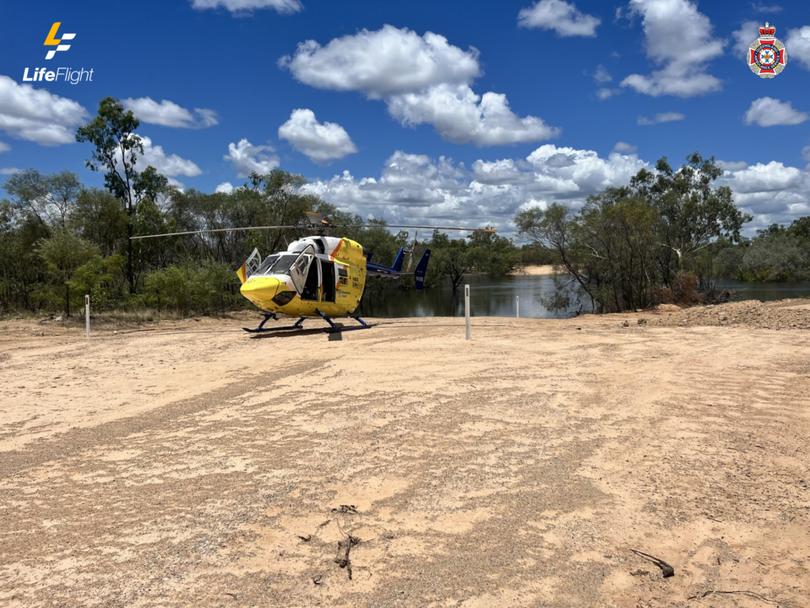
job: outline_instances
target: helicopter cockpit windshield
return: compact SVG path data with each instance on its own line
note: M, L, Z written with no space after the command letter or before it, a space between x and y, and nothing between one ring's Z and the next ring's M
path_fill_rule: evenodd
M273 266L279 259L279 254L273 254L264 259L256 270L253 274L262 275L270 274Z
M258 269L255 274L265 275L276 274L288 275L293 264L301 258L301 255L297 253L282 253L269 256L264 260Z
M264 259L254 274L259 275L286 275L290 277L295 287L300 295L303 291L310 266L314 257L315 251L312 245L307 245L302 251L294 253L283 253L273 254Z

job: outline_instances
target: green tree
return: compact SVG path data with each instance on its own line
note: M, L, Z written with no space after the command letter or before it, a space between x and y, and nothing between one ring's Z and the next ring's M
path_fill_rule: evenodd
M113 195L106 191L98 189L83 189L79 195L69 220L69 227L79 236L98 245L104 256L109 256L118 251L124 251L126 247L127 229L127 215L120 203Z
M631 180L627 195L644 199L658 212L656 232L660 245L664 250L658 257L665 284L669 285L674 274L688 266L693 254L707 247L721 237L734 242L739 242L742 226L752 218L734 206L731 189L725 186L717 187L713 184L722 174L722 170L713 158L705 159L698 153L692 153L678 170L674 170L664 157L657 162L655 172L643 169Z
M431 252L431 264L433 268L432 274L444 278L449 281L453 294L456 294L463 278L473 267L473 258L470 254L468 243L463 239L451 239L445 234L435 230L429 245Z
M134 265L135 255L132 238L134 232L135 216L138 206L143 199L155 199L160 190L165 190L167 185L166 180L152 167L148 167L142 172L137 169L138 158L143 154L143 144L136 132L139 122L132 112L124 108L115 98L107 97L100 102L98 112L95 118L77 130L76 141L90 143L93 147L91 158L85 163L90 170L103 172L106 187L121 203L127 215L127 276L130 292L135 293L137 289L136 272Z
M485 273L493 277L505 276L519 266L521 257L520 252L509 239L490 232L476 231L469 236L469 251L470 263L476 271Z
M25 214L35 219L44 226L48 226L46 205L48 193L47 177L32 168L12 175L5 183L3 187L12 198L11 203L20 213Z
M46 279L36 248L37 242L51 235L51 228L26 206L21 206L18 201L2 200L0 204L0 309L9 309L20 307L33 310L35 306L33 295Z
M71 172L65 171L60 173L49 176L47 180L47 184L49 193L49 207L53 209L56 215L56 222L61 229L66 229L68 217L74 208L83 187L75 174Z
M767 231L752 241L742 257L741 266L741 273L746 280L757 281L796 281L810 278L810 249L807 244L780 226L780 229Z
M688 271L708 274L706 252L720 242L739 243L741 227L749 218L734 206L730 189L712 185L722 172L713 160L693 154L677 172L662 158L654 171L641 170L626 187L608 189L592 197L578 214L570 213L561 205L552 205L546 210L535 208L518 213L515 220L520 231L539 245L554 251L559 260L598 310L619 310L647 306L663 298L666 293L686 293L685 285L692 285Z
M71 282L77 270L83 265L100 257L98 249L95 245L76 236L66 230L55 230L52 236L43 240L39 243L38 250L46 266L49 275L64 288L64 311L66 316L70 316Z
M29 169L10 176L4 186L5 190L13 197L14 204L22 211L31 215L44 225L65 228L68 215L74 207L81 189L81 185L75 174L67 171L51 175L45 175L33 169Z

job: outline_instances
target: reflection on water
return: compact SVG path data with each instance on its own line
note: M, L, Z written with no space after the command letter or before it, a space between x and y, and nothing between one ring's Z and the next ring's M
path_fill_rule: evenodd
M736 281L720 281L720 288L730 290L733 294L733 300L737 300L756 299L764 301L791 298L803 298L810 297L810 282L782 283L748 283Z
M547 318L561 318L573 316L579 307L578 302L564 311L549 310L544 304L554 295L555 283L552 276L513 276L494 279L483 276L469 276L463 281L471 285L471 312L473 316L515 316L516 296L520 296L520 317ZM449 286L436 287L422 291L412 290L391 290L385 298L370 309L364 307L363 314L379 317L460 316L464 315L463 283L455 299ZM754 299L767 300L787 298L810 297L810 282L796 283L747 283L732 281L722 281L719 288L732 291L734 300ZM582 312L589 312L589 305L584 302Z
M466 276L464 282L471 286L471 315L476 316L515 316L516 296L519 296L521 317L556 318L573 316L579 305L574 306L567 310L557 311L549 310L543 303L555 293L555 279L550 276L513 276L494 279L484 276ZM439 316L464 316L464 291L462 283L454 299L450 286L436 287L422 291L412 290L390 292L383 301L366 314L382 317Z

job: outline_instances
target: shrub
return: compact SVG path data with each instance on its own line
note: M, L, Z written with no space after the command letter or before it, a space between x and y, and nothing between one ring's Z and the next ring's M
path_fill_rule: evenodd
M244 306L243 300L238 293L239 282L228 265L207 261L198 263L192 262L172 265L160 270L153 271L145 276L143 292L137 297L141 305L155 308L159 311L168 310L184 314L221 312Z

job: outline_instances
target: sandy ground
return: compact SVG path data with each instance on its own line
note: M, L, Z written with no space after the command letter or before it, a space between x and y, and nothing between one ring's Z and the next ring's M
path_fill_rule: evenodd
M253 339L238 328L249 319L213 319L169 323L83 338L78 330L20 321L0 321L0 606L433 606L802 607L810 604L810 330L678 324L676 311L669 327L652 313L564 320L474 319L473 341L463 340L463 321L448 318L384 320L373 330L348 333L338 342L318 333ZM632 549L656 556L675 567L671 578ZM348 568L334 561L351 537ZM810 302L792 304L810 315Z
M509 274L517 276L523 275L536 276L551 276L560 273L560 269L552 265L528 265L520 268Z

